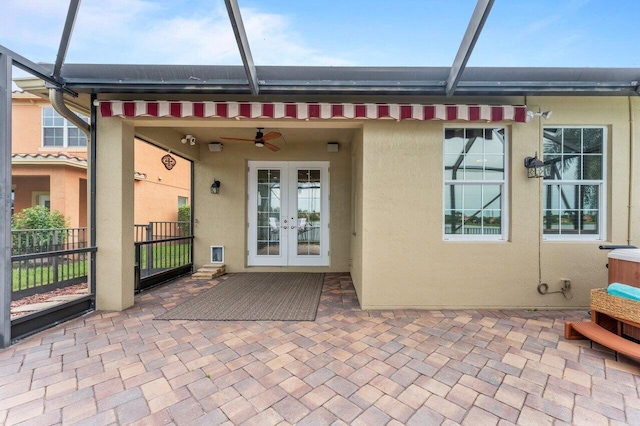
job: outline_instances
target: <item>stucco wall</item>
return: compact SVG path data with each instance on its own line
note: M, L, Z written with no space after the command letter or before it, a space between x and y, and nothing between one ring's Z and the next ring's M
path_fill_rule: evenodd
M16 197L14 208L16 213L23 209L34 206L37 202L34 196L34 192L50 193L50 208L61 212L68 219L70 227L86 226L86 184L81 188L81 181L86 181L86 169L59 165L17 165L12 168L13 181ZM81 194L82 188L85 188L85 194Z
M443 190L442 151L444 122L368 122L364 124L363 164L362 296L360 300L364 308L407 308L582 307L589 305L589 289L606 285L606 253L597 249L601 241L581 242L541 242L541 180L527 178L522 159L541 151L540 118L529 123L508 125L509 134L508 187L509 239L503 242L470 242L442 241ZM608 127L608 241L620 244L627 243L629 177L629 100L625 98L546 98L528 98L529 109L553 110L553 116L542 125L602 125ZM561 279L571 279L573 299L568 300L560 294L540 295L537 290L540 279L549 284L549 291L559 290Z
M344 272L348 271L350 254L349 243L351 220L350 211L351 195L351 150L348 144L341 144L339 153L327 153L326 143L305 143L305 141L288 141L287 148L275 153L265 149L259 149L250 144L225 144L222 152L209 152L206 143L200 147L200 161L195 163L195 185L196 201L194 209L195 229L195 266L198 267L210 261L209 254L211 245L225 245L225 263L229 272L282 270L282 267L247 267L247 206L247 161L330 161L330 267L288 267L287 271L315 271L324 272L335 271ZM220 194L212 195L209 188L215 178L221 182Z
M363 133L360 129L353 138L351 153L352 169L351 216L352 220L351 225L351 236L350 240L351 260L351 264L350 273L358 299L362 304L364 299L363 288L363 284L364 276L362 250L363 246L363 229L362 225L363 221L363 165L362 161L363 139Z
M171 156L177 161L173 169L167 171L160 159L168 152L136 139L135 146L135 171L147 175L144 180L135 181L135 224L146 224L152 221L176 221L178 217L178 197L185 197L189 200L187 204L191 204L190 188L191 180L191 163L175 154Z
M86 157L86 148L82 147L42 147L42 109L51 106L45 99L27 94L14 94L12 98L12 153L40 153L44 154L54 152L59 152L63 151L72 155L84 158Z

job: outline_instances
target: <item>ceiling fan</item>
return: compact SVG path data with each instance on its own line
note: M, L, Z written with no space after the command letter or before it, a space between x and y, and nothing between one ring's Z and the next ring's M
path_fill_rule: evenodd
M270 150L275 152L280 150L280 148L266 141L276 139L282 137L281 133L277 132L270 132L265 135L262 131L265 128L257 128L257 132L254 139L250 139L227 137L222 137L220 138L226 140L247 141L254 142L256 147L265 147Z

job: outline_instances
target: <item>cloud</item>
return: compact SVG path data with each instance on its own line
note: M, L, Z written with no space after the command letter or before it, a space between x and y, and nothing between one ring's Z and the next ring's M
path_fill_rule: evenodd
M173 2L153 2L145 0L87 0L81 4L69 49L67 62L93 63L162 64L186 64L237 65L242 63L226 9L221 3L212 5L208 2L178 9ZM351 65L350 61L328 55L310 47L302 35L295 31L289 17L283 14L267 13L254 8L247 8L241 10L255 65ZM59 39L59 35L49 37L48 45L55 50ZM38 13L33 19L41 19ZM57 17L63 21L65 17Z

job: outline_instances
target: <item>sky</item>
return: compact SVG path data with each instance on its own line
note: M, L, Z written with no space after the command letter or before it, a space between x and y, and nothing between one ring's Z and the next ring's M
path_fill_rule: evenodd
M255 65L344 66L451 66L475 6L474 0L238 0ZM637 0L496 0L467 66L566 67L640 67L637 42L640 38L640 27L637 23ZM85 0L81 3L66 59L66 63L183 64L238 65L242 63L223 0ZM0 44L36 62L54 63L68 6L67 0L0 0Z

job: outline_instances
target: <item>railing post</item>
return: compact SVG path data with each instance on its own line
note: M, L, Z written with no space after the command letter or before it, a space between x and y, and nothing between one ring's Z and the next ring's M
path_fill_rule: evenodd
M146 244L146 269L150 272L153 268L153 244ZM150 222L147 226L147 235L145 241L150 242L148 241L153 241L153 222Z
M52 265L53 271L52 270L53 275L53 283L57 283L58 281L58 263L59 256L55 255L57 256L53 256L53 267ZM53 231L52 246L52 251L57 251L59 250L58 243L58 229L54 229Z
M0 245L2 249L0 261L0 348L7 348L11 342L11 328L10 311L12 284L11 238L11 216L12 146L11 139L12 131L11 127L12 85L12 71L13 59L5 54L0 52Z
M141 273L140 269L141 257L141 248L142 244L135 244L135 255L134 274L135 285L134 283L135 292L138 293L141 291Z

